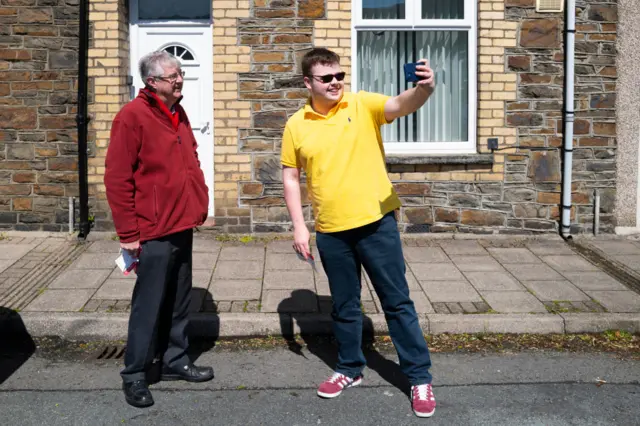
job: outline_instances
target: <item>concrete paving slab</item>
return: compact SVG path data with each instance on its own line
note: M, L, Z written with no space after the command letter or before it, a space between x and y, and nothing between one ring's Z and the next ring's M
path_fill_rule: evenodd
M221 243L215 240L204 238L194 237L193 242L193 253L219 253L222 247Z
M480 293L491 307L495 311L503 313L546 313L547 311L544 305L537 299L527 291L511 291L503 292L488 291Z
M135 282L131 280L121 279L108 279L98 290L93 297L93 299L131 299L131 298L135 284Z
M487 291L524 291L525 289L518 281L514 279L512 275L506 272L466 272L465 275L471 284L480 292Z
M8 243L1 246L0 255L0 260L16 260L20 258L26 254L37 246L37 244L14 244Z
M527 281L523 283L528 289L532 291L537 298L542 301L585 301L590 299L588 296L568 281Z
M208 288L210 284L213 271L211 270L192 270L192 286L195 287L206 289Z
M456 255L452 255L451 258L456 267L463 272L488 271L505 271L502 265L490 256L474 256Z
M506 264L505 267L509 272L521 282L525 281L562 280L563 276L547 265L543 264Z
M105 269L112 270L115 265L115 260L118 256L117 254L91 253L83 253L75 260L69 268L72 269Z
M563 241L533 241L525 243L525 244L528 249L536 255L540 256L557 255L571 255L575 254L571 248Z
M91 242L89 246L86 251L88 253L103 253L116 254L116 258L120 249L120 245L119 241L105 240L101 240L97 241Z
M417 289L421 291L422 291L422 288L419 283L417 279L414 275L409 267L408 266L405 275L405 277L407 281L409 289Z
M134 282L137 278L137 274L133 271L127 275L124 275L122 271L116 266L111 273L108 278L113 279L125 279L134 280Z
M566 272L562 274L571 282L583 291L592 290L603 290L624 291L629 289L609 275L603 272Z
M317 280L316 278L316 291L319 296L330 296L330 290L329 285L327 280Z
M476 241L472 240L449 240L447 241L440 241L439 243L443 250L449 255L487 255L487 251Z
M452 333L531 333L539 334L564 333L564 325L563 318L557 315L545 314L463 314L459 315L449 314L427 314L431 334Z
M594 265L580 256L576 255L567 256L561 255L555 255L553 256L543 256L542 260L557 271L562 272L593 272L600 270Z
M610 313L592 313L590 314L566 313L559 314L564 318L566 333L600 333L609 330L624 330L633 333L640 333L640 314Z
M246 300L259 300L262 289L262 282L259 280L212 280L209 290L213 297L213 301L223 301L227 300L231 301Z
M223 246L220 252L219 261L237 261L264 260L265 252L264 247L255 245L257 246Z
M640 295L632 291L588 291L587 294L611 312L628 313L636 313L640 312Z
M420 283L429 299L432 303L441 302L482 302L482 299L476 290L465 280L439 281L422 281L421 279Z
M403 253L406 261L418 263L450 263L450 260L443 250L438 247L403 247Z
M591 245L602 251L609 256L623 255L627 254L632 255L640 255L640 248L631 242L623 240L590 240L589 243Z
M31 312L35 311L46 312L70 312L79 311L91 297L95 290L91 289L57 290L48 289L41 294L26 307L23 311Z
M306 262L299 259L295 253L288 254L276 253L267 253L266 258L266 270L312 270L311 266ZM316 267L318 266L316 263Z
M202 269L209 270L213 269L216 264L217 257L217 253L193 253L192 258L192 269L196 270L197 269Z
M295 254L293 247L293 240L279 240L273 241L268 243L266 247L268 253Z
M438 280L449 281L464 280L464 277L458 268L451 264L437 264L415 263L410 263L409 266L411 270L419 281L426 280L433 281Z
M214 274L214 279L262 279L263 275L263 261L218 261Z
M14 263L18 260L17 259L13 260L14 259L1 259L0 262L0 273L7 269L8 268Z
M262 297L262 307L261 312L270 313L268 312L291 313L306 313L318 311L318 303L316 293L306 290L298 290L294 291L286 290L264 290Z
M265 271L264 282L264 289L286 289L290 290L301 289L305 289L314 290L315 288L313 274L311 270L305 271L289 271L282 270L278 271Z
M612 257L613 259L634 270L640 271L640 255L617 255Z
M489 253L498 261L503 264L512 264L541 263L541 259L526 248L488 248Z
M420 314L431 313L435 312L432 306L424 292L420 289L421 290L412 289L414 290L410 290L410 297L414 303L415 308L417 313Z
M51 289L95 289L101 286L110 275L111 271L104 269L89 270L75 269L70 269L65 271L55 279L56 280L47 287Z

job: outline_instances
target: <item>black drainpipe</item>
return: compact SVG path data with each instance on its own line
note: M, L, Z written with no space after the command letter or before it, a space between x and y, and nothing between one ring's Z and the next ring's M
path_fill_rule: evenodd
M76 118L78 133L78 160L79 182L79 210L80 218L78 239L85 240L90 231L91 225L89 221L88 188L88 178L87 174L88 164L88 149L87 140L88 134L87 93L88 86L87 75L87 62L89 37L88 0L80 0L79 5L79 34L78 79L77 114Z

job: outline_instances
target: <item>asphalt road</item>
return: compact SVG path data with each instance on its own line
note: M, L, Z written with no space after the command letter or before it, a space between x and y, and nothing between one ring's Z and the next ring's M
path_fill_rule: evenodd
M612 355L532 352L506 355L433 354L434 391L439 405L432 419L418 419L412 414L406 393L406 384L389 354L370 354L363 386L345 391L338 399L322 400L315 395L315 386L332 371L327 364L333 362L333 354L303 351L300 356L285 349L249 351L219 351L215 349L200 355L197 364L214 365L217 378L205 384L163 383L152 386L156 404L148 409L136 409L125 404L120 390L119 363L33 356L13 372L0 386L0 424L5 425L222 425L403 425L423 424L444 425L640 425L640 361L618 359ZM596 387L599 378L607 382Z

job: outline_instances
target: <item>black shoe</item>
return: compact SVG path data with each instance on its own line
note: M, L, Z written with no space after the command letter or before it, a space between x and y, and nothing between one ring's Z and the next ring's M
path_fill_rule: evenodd
M214 375L213 369L210 367L198 367L192 364L188 364L181 368L171 369L164 365L161 376L161 380L168 381L182 380L190 382L204 382L213 379Z
M154 404L153 398L146 381L144 380L137 380L139 381L127 382L123 382L123 389L127 403L135 407L141 408L148 407Z

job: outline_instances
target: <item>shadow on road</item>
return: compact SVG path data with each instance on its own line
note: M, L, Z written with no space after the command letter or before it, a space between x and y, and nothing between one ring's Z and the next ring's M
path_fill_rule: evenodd
M298 325L301 338L310 353L322 360L330 369L334 370L338 357L338 347L333 335L330 322L319 322L320 318L311 316L307 313L317 311L319 305L322 311L327 312L331 309L332 302L330 296L319 296L311 290L294 290L289 298L284 299L278 306L282 334L292 352L304 357L303 346L296 339L294 333L294 323ZM387 382L408 396L410 392L410 384L396 362L388 359L374 348L374 332L372 320L363 313L363 327L362 346L368 367L376 372ZM318 377L319 384L326 377Z
M0 384L4 383L7 379L23 365L34 353L36 349L35 343L28 332L22 319L18 312L5 307L0 307Z

